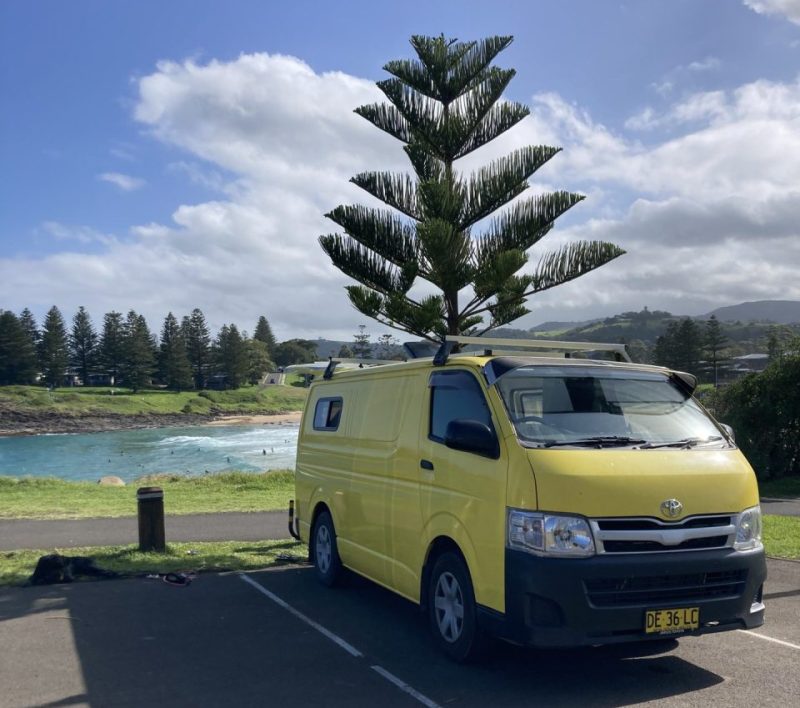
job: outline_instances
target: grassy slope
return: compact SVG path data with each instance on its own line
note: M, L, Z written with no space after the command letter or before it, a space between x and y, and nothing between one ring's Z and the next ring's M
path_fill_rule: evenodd
M283 562L301 562L307 558L306 546L291 540L252 542L188 543L169 544L165 553L139 553L137 546L120 546L97 548L72 548L64 552L70 555L91 556L100 568L131 576L187 571L200 572L209 571L253 570L271 566ZM42 552L38 549L8 552L0 552L0 586L21 585L30 577ZM158 578L151 582L161 582Z
M132 516L137 514L136 489L141 486L157 485L164 490L165 514L179 514L245 511L282 510L288 508L288 501L294 494L294 472L284 470L264 473L224 473L198 477L167 475L144 478L124 487L104 487L92 482L69 482L52 478L24 478L0 477L0 518L72 519L79 518Z
M54 413L66 416L98 416L195 413L199 414L250 413L278 413L301 410L305 403L307 389L291 385L260 388L250 386L231 391L174 392L163 390L145 390L134 393L128 389L120 388L113 389L96 387L61 388L51 392L41 387L27 386L10 386L0 387L0 411L18 412L27 414Z

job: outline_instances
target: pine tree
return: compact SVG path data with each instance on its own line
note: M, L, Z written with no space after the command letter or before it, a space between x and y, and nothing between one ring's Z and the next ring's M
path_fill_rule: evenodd
M90 316L83 306L80 306L78 311L73 318L72 330L69 341L70 351L70 364L79 370L83 384L88 386L89 370L94 364L97 355L98 345L98 337L94 329Z
M377 358L387 360L397 355L396 349L399 343L397 339L392 335L387 333L379 336L377 344Z
M168 389L180 391L193 388L193 380L191 367L187 355L186 344L181 327L171 311L166 317L162 329L160 349L158 361L159 365L159 376Z
M372 353L372 345L370 341L371 335L366 333L366 325L359 325L359 332L354 335L354 340L352 348L354 358L366 359L371 357Z
M145 387L151 383L151 378L155 370L155 359L153 343L153 339L144 317L131 310L127 315L124 326L124 355L122 373L124 384L135 392Z
M247 348L235 324L223 326L218 334L215 344L215 351L218 369L226 378L226 387L234 389L239 387L245 382L248 373L249 363Z
M271 359L274 354L277 343L270 326L267 320L264 316L260 316L257 323L253 337L254 340L260 341L267 345L268 354Z
M680 321L673 320L668 324L665 334L657 338L654 353L654 359L656 364L670 368L697 374L703 349L703 332L693 319L687 317Z
M681 355L679 349L679 323L675 320L671 320L667 326L665 333L656 339L653 356L655 364L674 369L679 369L681 362Z
M12 312L0 310L0 385L23 384L33 383L38 369L36 350L22 322Z
M205 388L207 375L212 362L211 349L211 339L204 315L200 309L195 308L189 316L183 318L182 328L187 350L187 354L193 373L195 388L200 389Z
M125 338L124 325L121 312L112 311L104 315L103 330L100 338L98 359L100 364L112 380L112 385L119 382L121 371L124 365L125 349Z
M40 337L40 333L35 319L30 310L26 307L20 314L19 319L20 323L27 334L34 347L37 348Z
M697 374L702 356L704 339L702 330L695 320L686 316L681 322L679 328L679 350L681 353L681 364L679 368L690 373Z
M53 388L62 385L69 365L69 353L67 333L63 318L57 307L53 306L48 312L44 320L39 347L39 359L44 381Z
M495 57L511 43L513 37L494 37L465 43L440 37L413 36L411 42L418 59L391 61L383 67L393 77L377 83L390 102L361 106L356 112L403 143L416 177L380 172L357 174L351 181L395 210L382 210L356 205L338 207L326 215L346 232L321 236L319 242L335 266L360 284L346 287L351 302L360 312L389 326L436 342L448 334L481 334L529 313L524 305L528 297L586 274L624 253L620 248L604 242L577 242L541 256L533 269L520 275L528 260L528 251L548 233L556 219L584 197L563 191L521 199L494 218L483 233L473 234L474 226L528 189L528 179L558 152L560 148L533 146L519 149L467 176L455 172L453 163L510 129L530 113L527 106L499 99L516 72L490 66ZM408 294L419 278L433 285L440 292L416 299ZM466 289L466 303L458 298Z
M728 340L727 336L723 332L721 326L715 315L712 315L706 323L705 338L705 349L710 363L713 369L713 382L716 387L718 384L718 372L720 365L724 360L720 354L727 344Z

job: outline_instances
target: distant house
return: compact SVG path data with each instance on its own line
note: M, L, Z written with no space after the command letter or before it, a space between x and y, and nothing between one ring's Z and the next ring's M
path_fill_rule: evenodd
M79 372L75 369L69 368L65 373L62 379L61 386L70 387L83 385L83 382L81 381Z
M749 373L761 372L766 368L769 362L769 355L765 353L755 353L731 358L730 372L737 376L743 375Z
M206 385L206 389L217 390L224 390L228 388L227 384L228 378L227 374L215 374L207 378Z
M113 386L117 385L114 375L106 372L90 372L87 376L86 386L100 387L105 386Z

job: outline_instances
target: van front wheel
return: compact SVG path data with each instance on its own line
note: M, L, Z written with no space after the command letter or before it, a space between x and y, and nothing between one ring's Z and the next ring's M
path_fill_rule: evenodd
M450 658L458 662L467 662L480 658L486 647L486 638L477 625L476 606L472 584L466 564L458 554L448 552L443 554L437 559L431 572L428 590L428 607L430 627L437 644Z
M323 511L318 516L314 524L312 557L314 564L317 578L324 585L330 587L336 584L342 573L342 567L337 545L335 532L331 516L328 511Z

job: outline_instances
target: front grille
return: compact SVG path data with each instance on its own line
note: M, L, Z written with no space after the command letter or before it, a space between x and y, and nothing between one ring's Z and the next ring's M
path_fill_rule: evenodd
M659 530L666 527L690 529L726 526L731 523L731 518L728 514L723 516L694 516L679 522L663 522L655 519L641 518L618 518L600 519L596 522L601 530L616 531Z
M654 518L611 518L590 520L599 553L611 554L622 553L645 553L687 551L731 547L736 533L735 518L730 515L704 515L691 517L675 522L664 521Z
M636 553L702 549L721 548L726 547L728 536L714 536L710 537L691 539L673 546L667 546L655 541L638 540L626 541L604 541L604 548L607 553Z
M634 605L648 605L666 608L676 604L712 599L734 598L741 596L745 588L747 577L747 569L688 574L635 577L601 578L588 579L583 582L590 604L595 607L604 607Z

